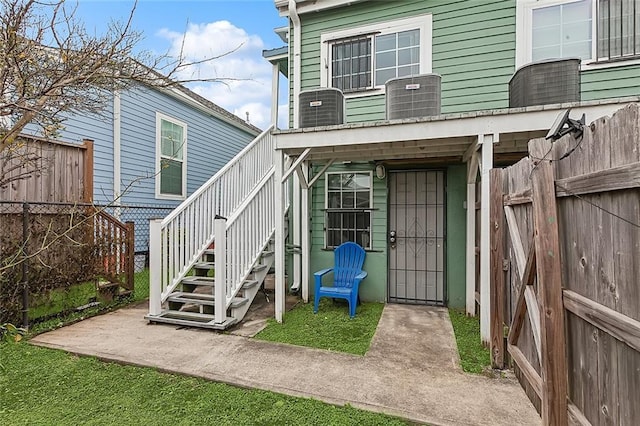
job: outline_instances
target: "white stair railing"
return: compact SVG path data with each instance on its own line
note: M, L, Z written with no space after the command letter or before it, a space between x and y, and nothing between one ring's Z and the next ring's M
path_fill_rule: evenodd
M274 146L271 131L272 125L261 134L173 211L160 223L152 221L150 228L150 315L158 315L161 311L161 305L200 258L202 254L215 240L214 218L218 215L224 217L235 217L257 193L256 189L268 181L267 175L273 174L273 158Z

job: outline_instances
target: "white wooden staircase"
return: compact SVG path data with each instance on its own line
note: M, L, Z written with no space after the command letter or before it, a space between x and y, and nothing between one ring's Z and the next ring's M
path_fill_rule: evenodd
M270 127L258 137L162 221L152 221L150 228L150 292L149 313L145 318L151 322L223 330L241 321L248 310L274 262L273 239L275 227L275 200L274 149Z

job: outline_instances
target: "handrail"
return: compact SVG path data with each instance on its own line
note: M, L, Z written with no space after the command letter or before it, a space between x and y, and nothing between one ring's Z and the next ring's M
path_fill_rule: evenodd
M172 212L159 224L161 235L156 247L150 247L151 255L158 255L159 272L152 270L151 286L158 286L160 295L159 300L163 302L198 261L207 248L211 248L215 238L214 219L216 215L230 217L237 215L255 194L256 188L261 187L273 172L274 144L270 126Z
M206 190L209 187L223 175L232 167L236 164L237 160L242 157L263 139L268 134L273 130L276 125L272 124L243 149L230 161L226 164L191 195L186 199L174 210L170 214L166 216L162 222L163 227L172 220L180 213L185 210L188 205L195 199L201 196Z

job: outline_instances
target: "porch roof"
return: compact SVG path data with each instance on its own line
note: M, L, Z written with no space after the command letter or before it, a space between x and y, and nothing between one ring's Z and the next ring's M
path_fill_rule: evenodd
M533 138L544 137L560 112L570 108L572 118L579 118L584 112L587 124L603 116L610 116L617 110L630 103L640 102L640 96L622 98L536 106L521 108L511 108L449 114L432 117L357 123L330 126L281 130L275 131L275 147L290 156L298 156L310 148L306 159L313 161L334 160L343 161L350 160L375 161L413 159L432 159L436 161L463 162L473 150L483 135L493 135L494 151L497 155L527 151L528 141Z

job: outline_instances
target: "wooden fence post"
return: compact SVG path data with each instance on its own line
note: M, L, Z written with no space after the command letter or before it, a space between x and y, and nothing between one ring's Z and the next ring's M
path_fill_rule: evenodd
M94 141L90 139L83 139L83 146L85 147L84 158L83 183L83 201L86 203L92 203L93 199L93 188L94 166Z
M135 239L135 225L133 221L129 221L125 224L127 229L126 254L126 288L129 290L134 291L134 283Z
M542 418L543 424L563 426L568 424L567 381L567 365L565 353L564 312L562 297L562 278L559 237L554 175L553 165L548 161L541 160L531 172L532 186L537 278L541 319L541 336ZM552 146L544 139L530 142L530 154L538 158L545 158L545 154Z
M504 220L503 197L503 169L492 169L490 173L491 196L490 203L490 222L491 226L490 241L490 269L490 297L492 309L490 315L491 356L492 368L504 369L504 290L504 273L503 269L504 249Z

